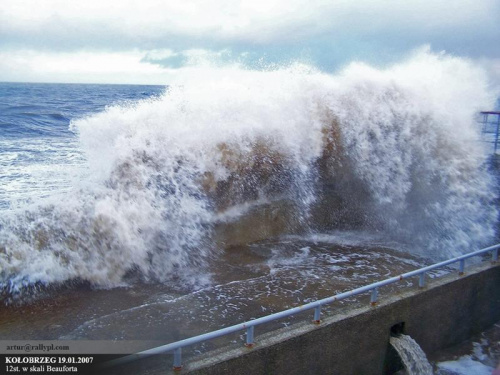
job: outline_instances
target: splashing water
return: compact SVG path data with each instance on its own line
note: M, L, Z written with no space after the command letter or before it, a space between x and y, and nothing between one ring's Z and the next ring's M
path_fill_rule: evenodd
M493 180L484 167L486 158L473 117L477 110L489 107L494 101L483 72L465 60L419 50L410 60L382 71L356 62L337 75L328 75L300 65L271 71L251 71L239 68L193 71L191 77L168 89L163 96L126 105L111 107L96 115L73 121L70 128L77 133L88 164L85 176L75 181L72 193L53 196L36 205L8 212L0 218L0 289L12 294L30 285L79 280L106 287L120 285L132 273L146 280L176 281L198 285L207 281L206 261L221 247L213 239L215 226L224 220L235 221L249 207L285 201L291 207L285 232L359 228L380 231L397 240L412 240L414 251L435 258L446 258L492 240L497 216Z
M398 353L409 375L433 375L433 370L425 354L417 343L409 336L402 334L395 336L391 336L390 343Z

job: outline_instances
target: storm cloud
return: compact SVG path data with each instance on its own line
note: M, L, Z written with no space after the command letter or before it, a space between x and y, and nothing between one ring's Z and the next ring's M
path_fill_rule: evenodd
M375 1L371 0L347 1L269 0L265 1L197 0L153 0L131 1L89 0L82 2L55 0L36 1L30 0L4 0L0 9L0 80L79 81L138 83L166 83L175 71L205 61L224 63L239 63L255 68L272 64L285 64L291 61L304 61L326 71L333 71L353 60L360 60L381 65L394 62L420 45L430 45L433 50L446 52L476 60L486 68L496 80L500 59L500 2L493 0L462 0L455 2L439 0ZM111 66L123 57L122 67L110 73ZM94 62L82 65L81 58Z

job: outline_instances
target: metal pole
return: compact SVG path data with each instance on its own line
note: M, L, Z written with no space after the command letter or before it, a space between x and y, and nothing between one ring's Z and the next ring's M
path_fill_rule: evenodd
M252 348L254 345L254 326L250 326L247 328L246 337L246 341L245 346L249 348Z
M459 262L459 276L464 275L465 261L466 260L462 259Z
M318 324L320 324L321 304L314 309L314 318L313 323Z
M374 306L376 305L378 297L378 288L376 287L372 289L371 297L370 302L371 305Z
M495 143L494 150L495 154L496 154L498 143L499 136L500 130L500 115L497 115L497 122L495 138Z
M182 358L181 360L182 354L182 348L178 348L174 350L174 357L173 370L176 371L180 371L182 368Z
M487 126L488 114L483 114L483 125L482 132L483 138L487 130Z
M425 272L423 272L420 274L419 281L419 288L424 288L425 286Z
M493 250L492 255L492 260L493 262L497 262L498 260L498 249L494 249L496 250Z

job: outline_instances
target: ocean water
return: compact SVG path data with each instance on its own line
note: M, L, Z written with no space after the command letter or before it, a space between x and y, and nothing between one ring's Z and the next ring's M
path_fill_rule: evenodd
M266 227L275 235L319 236L334 233L372 233L414 256L435 260L447 258L492 243L497 223L496 187L486 165L488 155L480 139L480 129L474 118L478 110L492 108L496 99L483 72L467 60L420 51L408 60L382 70L355 62L336 74L326 74L301 64L267 71L253 71L238 67L200 68L168 87L96 85L0 84L0 289L5 299L48 286L55 286L70 282L83 282L98 288L111 288L140 282L189 286L196 290L211 284L218 271L210 267L230 247L227 238L220 239L222 230L260 212ZM234 231L242 243L246 233Z
M80 167L85 169L85 158L79 146L76 134L70 130L70 121L85 117L103 111L110 105L122 105L148 97L161 94L166 88L159 86L104 85L8 83L0 82L0 164L2 171L0 178L0 209L4 210L26 204L51 195L55 191L68 191L81 172Z

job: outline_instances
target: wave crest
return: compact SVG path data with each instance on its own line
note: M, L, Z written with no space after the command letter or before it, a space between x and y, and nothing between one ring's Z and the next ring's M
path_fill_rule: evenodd
M144 278L164 281L179 277L199 283L201 271L219 247L231 243L215 233L224 221L233 224L250 210L264 209L280 213L259 216L269 228L279 222L281 233L356 227L376 229L400 240L412 240L417 250L437 259L454 255L489 241L494 237L497 211L492 203L495 196L493 180L484 167L486 158L473 117L476 111L494 103L483 72L466 60L420 51L407 61L385 70L380 70L354 63L338 75L328 75L297 67L261 72L236 69L205 71L166 91L163 96L131 105L110 107L105 112L72 122L88 161L87 178L75 183L74 194L3 216L0 223L0 287L12 293L34 283L46 284L80 278L101 286L120 285L130 272L136 272Z

